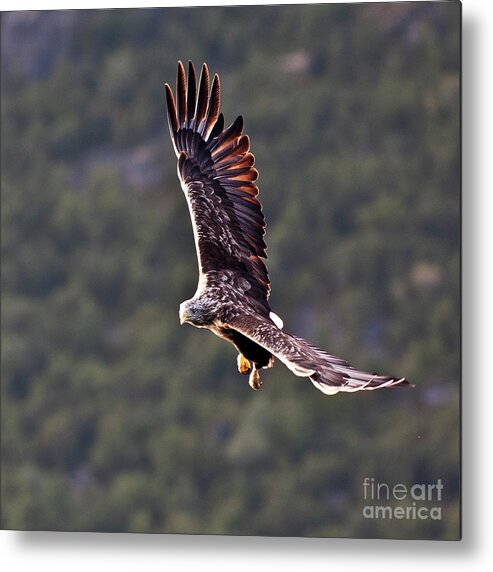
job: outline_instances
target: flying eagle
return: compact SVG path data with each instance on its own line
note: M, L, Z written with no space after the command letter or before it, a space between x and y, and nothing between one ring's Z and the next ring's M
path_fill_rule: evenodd
M259 369L272 367L275 356L297 376L309 378L317 388L326 394L376 389L410 384L403 378L366 373L350 366L347 361L323 351L303 339L284 332L281 319L272 312L269 304L270 282L266 265L265 222L258 196L259 190L255 183L258 176L248 136L243 133L243 119L240 114L227 129L220 111L220 82L217 73L211 83L207 65L203 64L198 85L193 64L189 61L188 80L182 63L178 62L176 102L171 87L165 84L169 128L175 152L178 158L178 175L190 210L199 268L198 288L194 296L180 305L180 322L207 329L233 344L238 352L238 370L249 377L249 384L254 389L261 387Z

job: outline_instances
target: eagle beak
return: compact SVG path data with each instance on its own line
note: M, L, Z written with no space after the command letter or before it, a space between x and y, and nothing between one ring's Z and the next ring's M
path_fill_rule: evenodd
M184 308L180 308L179 317L180 321L180 325L182 325L187 321L187 317L188 317Z

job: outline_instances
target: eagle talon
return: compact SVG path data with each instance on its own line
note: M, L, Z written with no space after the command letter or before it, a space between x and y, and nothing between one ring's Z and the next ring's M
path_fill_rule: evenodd
M239 354L237 360L238 365L238 369L241 374L246 375L250 374L252 368L251 367L249 360L248 360L241 354Z
M254 367L250 375L249 382L250 387L254 390L258 390L262 384L259 371L255 368Z

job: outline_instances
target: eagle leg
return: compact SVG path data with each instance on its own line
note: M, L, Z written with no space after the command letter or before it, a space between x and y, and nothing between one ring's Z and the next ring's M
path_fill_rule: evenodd
M238 356L237 360L238 368L239 372L244 375L248 375L251 371L251 366L249 360L248 360L240 353Z
M254 363L249 379L249 384L252 389L257 390L259 389L262 383L260 379L260 373L255 364Z

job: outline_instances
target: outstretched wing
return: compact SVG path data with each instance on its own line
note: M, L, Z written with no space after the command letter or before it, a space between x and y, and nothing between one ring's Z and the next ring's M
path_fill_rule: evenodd
M166 93L168 120L172 141L178 160L178 175L189 206L194 234L201 281L207 280L207 274L225 270L233 271L249 282L247 295L262 315L268 315L270 310L268 302L270 283L265 263L266 245L264 241L265 221L257 196L259 191L254 182L259 174L253 167L255 158L249 151L249 137L243 134L243 120L241 115L225 130L223 114L219 113L220 97L219 76L215 74L211 87L207 65L203 65L197 91L196 73L193 64L189 61L188 83L183 65L179 61L176 90L176 105L171 87L166 83Z
M269 321L258 316L248 314L228 319L228 325L266 349L286 365L292 372L301 377L309 377L313 384L323 393L331 395L341 392L354 392L362 390L371 390L399 385L410 386L406 379L367 373L356 369L343 359L330 354L320 349L303 339L289 334L279 329Z

